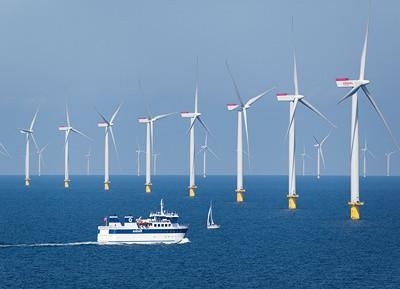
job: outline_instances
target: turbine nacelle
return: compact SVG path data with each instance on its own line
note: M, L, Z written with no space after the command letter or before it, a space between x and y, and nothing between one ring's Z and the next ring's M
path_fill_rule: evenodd
M68 131L72 129L72 127L66 126L59 126L58 130L59 129L61 131Z
M358 87L360 86L369 84L371 82L368 80L351 80L348 78L336 78L336 81L337 87Z
M295 101L297 98L298 100L304 98L304 96L302 95L290 95L286 93L279 93L277 94L276 94L278 102L279 101Z
M138 117L138 122L141 123L148 123L152 121L148 118L146 117L140 117L139 119Z
M98 122L98 127L108 127L110 125L111 127L112 124L109 124L105 122L100 122L99 124Z
M33 132L33 130L22 129L21 128L20 133L27 134L32 134Z
M192 113L188 112L181 112L181 117L186 118L196 118L201 115L201 113L195 112Z
M238 111L242 109L242 107L240 105L236 104L227 104L227 109L230 111Z

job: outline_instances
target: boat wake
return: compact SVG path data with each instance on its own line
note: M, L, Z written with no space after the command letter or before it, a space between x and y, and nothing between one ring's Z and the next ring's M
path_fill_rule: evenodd
M101 242L102 243L91 241L88 241L84 242L80 242L58 243L43 243L21 244L0 244L0 249L3 248L16 248L41 247L57 247L76 246L99 245L119 245L117 246L126 245L133 245L132 243L118 242L109 242L105 243ZM190 243L190 241L188 238L184 238L178 243L176 244L183 244Z
M92 245L96 245L99 243L95 242L71 242L69 243L43 243L23 244L0 244L0 248L5 248L24 247L56 247L73 246Z

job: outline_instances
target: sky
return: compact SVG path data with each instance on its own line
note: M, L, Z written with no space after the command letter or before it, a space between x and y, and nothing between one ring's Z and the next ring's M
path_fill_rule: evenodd
M92 147L92 174L103 174L104 158L104 129L96 127L100 119L95 109L109 117L122 101L123 105L115 121L114 130L121 161L119 166L114 151L110 150L111 174L136 174L136 148L145 146L145 126L138 123L137 118L147 114L147 104L153 115L172 112L194 111L195 63L199 60L199 111L213 135L208 144L220 156L218 160L209 155L207 171L211 174L236 174L236 113L227 111L226 104L238 102L224 62L227 58L245 101L271 87L277 88L248 110L251 167L245 161L245 174L287 175L287 140L285 136L289 119L289 104L277 102L275 94L279 92L293 93L293 76L291 20L294 16L294 38L297 54L300 93L338 126L334 129L307 108L299 106L296 115L297 168L300 169L300 154L304 146L311 159L306 162L306 174L316 174L316 157L313 136L320 139L332 131L324 147L326 166L321 173L328 175L349 175L350 155L350 102L336 103L348 90L336 88L335 77L357 78L368 12L368 0L315 1L311 0L229 1L140 1L130 0L108 1L0 0L0 103L1 141L8 149L13 158L0 157L0 174L24 174L25 139L18 129L28 128L36 109L41 106L34 130L39 146L49 145L44 154L43 174L63 174L64 135L57 127L66 123L65 106L68 102L72 125L90 136L93 142L73 134L70 139L70 174L84 174L86 165L85 154ZM394 0L372 1L366 76L372 83L368 87L392 128L396 137L400 140L399 98L395 95L400 64L400 41L398 35L400 3ZM176 114L155 124L155 151L159 154L157 168L158 174L187 174L189 166L189 121ZM385 175L386 163L384 153L396 149L382 123L364 96L360 94L360 139L368 138L368 146L377 158L368 158L368 174ZM400 175L400 153L392 155L392 174ZM196 152L204 140L205 130L196 126ZM37 155L32 151L32 175L37 173ZM196 171L201 174L201 164L198 157ZM141 81L143 92L138 88Z

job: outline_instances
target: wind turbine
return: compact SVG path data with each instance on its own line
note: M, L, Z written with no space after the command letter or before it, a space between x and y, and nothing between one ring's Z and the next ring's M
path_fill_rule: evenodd
M71 126L68 108L68 106L66 106L66 114L67 126L59 126L59 130L64 132L65 133L64 154L64 175L65 173L64 182L64 186L65 188L69 188L69 181L70 183L69 174L69 137L71 133L76 133L90 140L91 140L89 137L80 131L76 129Z
M161 155L157 153L153 153L153 173L154 177L156 174L157 162L158 156Z
M294 45L293 46L293 56L294 70L293 74L294 80L294 89L295 91L293 95L289 95L286 93L277 93L277 100L280 101L289 102L290 107L289 114L289 125L286 133L289 137L288 144L288 162L289 166L288 173L288 209L296 209L296 200L298 197L296 190L296 181L295 158L295 114L298 102L302 104L314 112L325 120L334 127L336 126L329 120L311 104L306 100L305 100L303 95L299 94L296 55ZM293 18L292 20L292 36L293 34Z
M199 150L197 154L203 152L203 178L206 178L206 157L207 151L211 153L215 158L219 159L217 155L211 150L207 144L208 134L206 133L205 137L205 141L204 145L202 145L200 150Z
M43 153L46 148L47 148L48 144L46 144L46 145L37 151L38 157L38 176L41 176L41 167L43 160Z
M320 159L322 159L322 162L325 169L325 161L323 152L322 147L325 142L330 135L330 132L320 143L314 135L314 138L315 142L314 146L317 150L317 179L320 179Z
M360 201L359 194L359 145L358 110L358 97L357 93L361 87L361 89L383 122L391 137L398 148L400 148L392 132L381 111L378 107L374 99L370 93L366 85L367 85L371 82L365 79L365 71L369 23L369 15L368 18L365 35L364 44L362 49L359 79L355 80L350 80L347 78L337 78L336 81L337 87L352 88L338 103L340 103L351 97L352 101L351 132L351 200L347 203L350 207L350 213L351 219L356 220L360 219L359 207L363 205L364 203Z
M373 158L375 158L374 154L368 149L367 144L367 140L365 137L365 141L364 146L361 150L363 154L363 177L366 178L366 155L367 151Z
M112 128L114 124L114 121L122 105L122 103L121 103L113 114L110 120L107 120L104 115L99 112L98 113L102 119L104 121L99 123L98 122L98 127L101 127L105 129L105 155L104 159L105 163L104 172L104 190L108 191L110 187L109 172L109 134L110 132L111 136L116 154L116 155L119 161L119 155L115 139Z
M30 138L33 141L36 148L36 150L38 150L38 146L34 137L33 129L37 116L39 109L37 109L35 114L31 122L29 129L21 129L20 132L26 136L26 142L25 163L25 186L30 186L30 180L31 182L30 175Z
M197 187L195 183L195 126L195 122L198 121L204 128L208 133L209 131L203 120L201 118L201 113L198 112L198 78L196 75L195 96L195 105L194 112L190 113L191 112L182 112L181 115L182 118L190 118L190 126L189 130L190 134L189 149L189 194L190 197L195 197Z
M89 150L87 154L85 154L86 162L86 174L89 175L90 175L90 159L92 155L91 154L91 147L89 147Z
M140 176L140 154L146 152L140 149L140 145L138 143L138 149L136 150L137 156L137 176Z
M312 158L307 154L306 153L305 146L303 146L303 153L301 153L302 161L302 176L305 176L305 159L307 156L310 160Z
M171 113L154 116L153 118L150 114L146 117L141 117L138 119L139 123L143 123L146 124L146 178L145 189L146 193L150 193L152 184L151 181L151 152L153 148L153 144L154 136L153 138L154 124L155 122L161 119L169 116L175 113Z
M269 89L256 96L251 98L245 103L242 98L240 94L239 90L229 66L228 62L225 62L226 66L231 78L234 88L240 104L228 104L226 108L230 111L236 111L238 116L237 131L237 176L236 199L237 202L243 202L244 200L243 194L245 190L243 186L243 157L242 122L243 118L244 122L246 136L247 144L247 154L250 159L249 146L249 141L247 119L247 110L257 101L262 97L274 89L274 88Z
M391 155L397 152L398 151L391 151L393 152L385 153L386 159L386 176L390 176L390 165Z

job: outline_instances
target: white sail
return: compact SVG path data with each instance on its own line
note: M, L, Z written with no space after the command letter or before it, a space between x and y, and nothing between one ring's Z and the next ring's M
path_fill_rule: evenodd
M210 229L216 229L220 227L220 225L215 224L213 220L212 211L212 202L210 202L210 205L207 218L207 228Z

